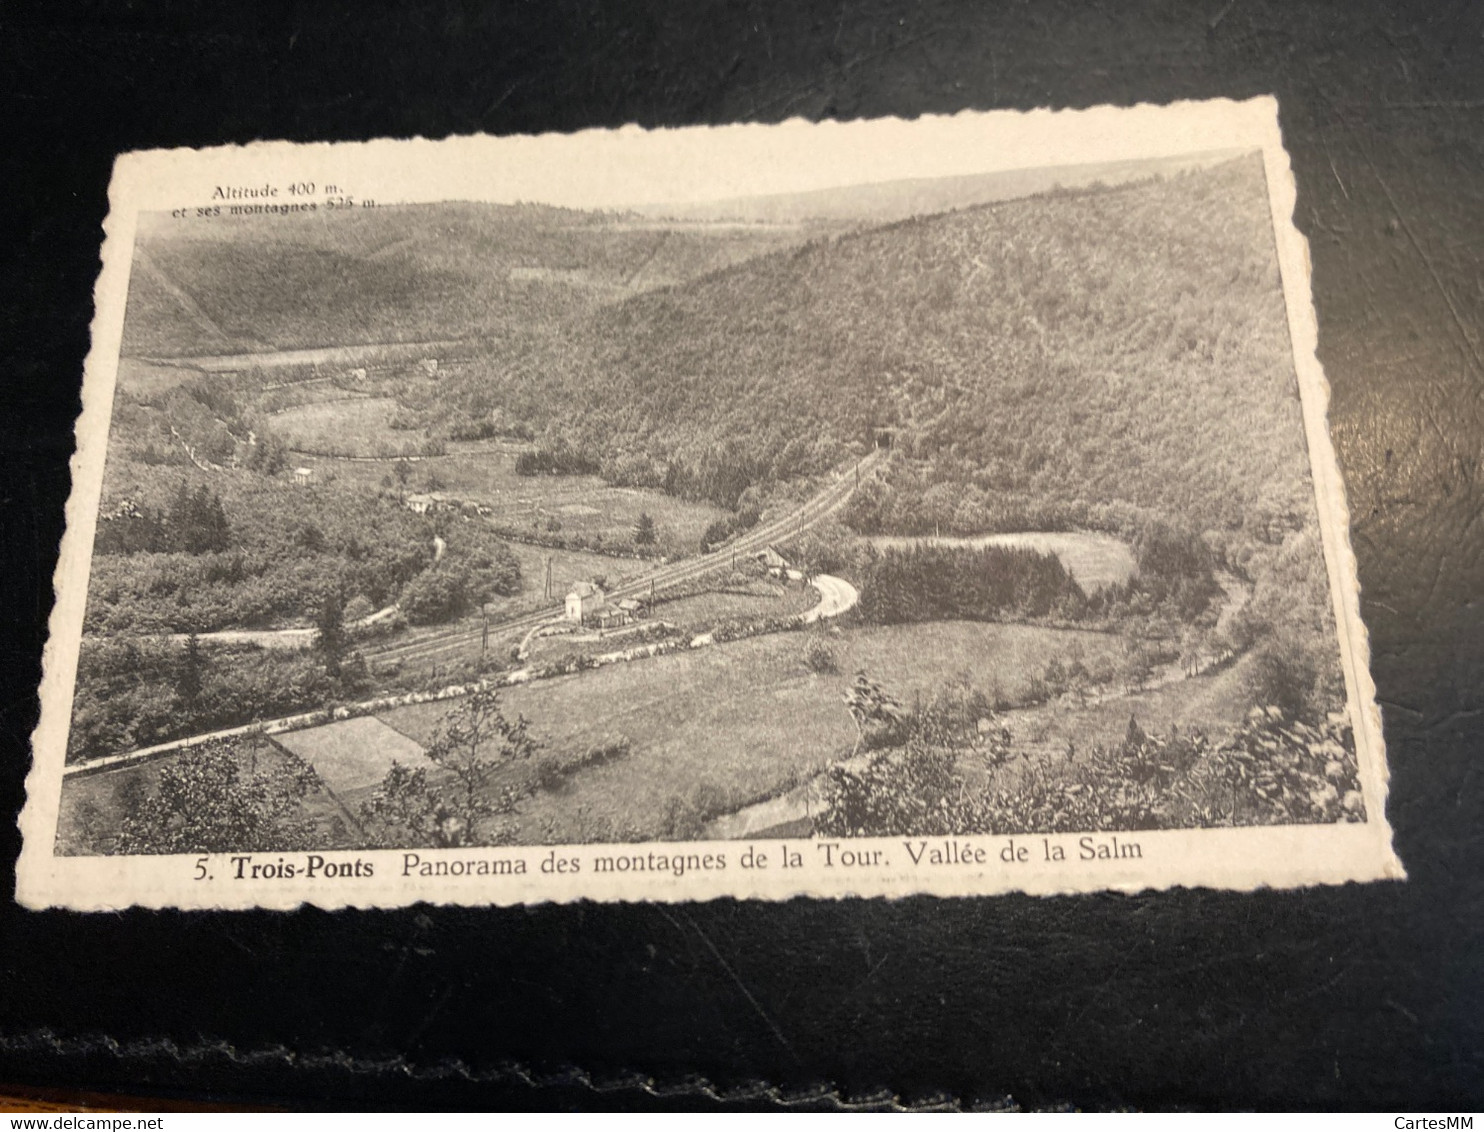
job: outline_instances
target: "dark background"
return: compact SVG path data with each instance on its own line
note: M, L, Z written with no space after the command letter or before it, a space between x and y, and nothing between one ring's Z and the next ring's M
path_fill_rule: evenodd
M1320 334L1393 778L1389 812L1409 882L1274 893L1173 892L1135 896L565 907L326 914L25 913L8 900L20 838L7 817L0 833L0 1079L303 1105L532 1106L927 1105L1477 1108L1484 1104L1484 747L1484 542L1479 459L1484 440L1484 5L1467 1L1402 5L1201 0L1192 3L718 2L316 5L255 1L217 10L201 4L8 4L0 15L0 658L0 813L19 810L64 501L111 159L118 150L278 139L310 140L871 116L1277 94L1298 181L1297 223L1311 243Z

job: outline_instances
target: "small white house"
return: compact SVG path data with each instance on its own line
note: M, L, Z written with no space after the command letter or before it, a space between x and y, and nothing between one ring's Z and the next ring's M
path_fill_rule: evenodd
M313 469L301 466L293 470L293 480L296 486L306 486L312 481L313 473Z
M565 616L567 620L582 623L605 606L605 595L601 587L589 582L577 582L565 597Z

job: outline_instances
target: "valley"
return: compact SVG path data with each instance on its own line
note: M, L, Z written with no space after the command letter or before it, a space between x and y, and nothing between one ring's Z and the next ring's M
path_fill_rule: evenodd
M759 217L582 212L537 205L452 204L142 232L105 473L69 752L67 852L109 852L149 832L122 826L116 794L157 797L162 776L193 773L203 749L230 751L245 782L273 776L319 838L349 845L684 839L759 829L749 811L832 834L916 832L951 812L976 829L1008 821L1086 821L1057 791L1115 792L1150 823L1249 820L1212 784L1266 720L1302 747L1340 746L1344 696L1259 160L1226 154L1068 186L1047 176L911 188L912 199L969 199L931 213L873 214L880 193L838 194L819 216L796 215L812 198L758 204ZM452 804L447 746L474 717L504 736L455 826L426 824ZM1272 820L1340 820L1339 800L1308 786L1254 805Z

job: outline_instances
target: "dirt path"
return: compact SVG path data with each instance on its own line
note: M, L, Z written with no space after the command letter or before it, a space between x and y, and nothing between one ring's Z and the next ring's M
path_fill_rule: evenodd
M844 580L830 575L820 574L812 576L811 583L821 594L821 602L800 616L804 624L811 624L822 619L838 616L852 608L858 603L860 595L856 587Z

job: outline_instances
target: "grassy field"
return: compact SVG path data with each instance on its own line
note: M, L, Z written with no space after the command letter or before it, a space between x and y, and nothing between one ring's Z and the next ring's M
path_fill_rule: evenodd
M1034 766L1053 776L1068 761L1069 743L1085 756L1093 745L1111 746L1124 739L1131 716L1147 734L1166 733L1175 725L1183 732L1202 731L1217 740L1240 724L1252 701L1244 688L1251 659L1246 656L1230 667L1197 679L1185 680L1073 710L1054 702L1005 714L1017 749L1026 756L990 772L963 762L960 767L970 784L992 784L999 789L1013 788L1019 778Z
M179 385L200 376L199 371L189 367L157 364L140 358L121 357L118 364L117 389L138 399L147 400L158 396Z
M402 445L421 438L420 434L390 428L389 423L398 409L394 399L379 397L349 398L340 392L335 399L314 401L283 410L270 418L269 426L289 447L308 451L345 450L351 454L369 456L378 455L378 444Z
M807 781L854 748L855 729L841 699L856 670L865 670L903 703L959 677L986 691L996 685L1012 697L1050 658L1065 658L1075 645L1089 661L1116 654L1119 639L1107 635L1027 626L953 622L849 629L821 634L837 657L839 672L818 675L803 662L808 633L781 633L606 668L505 690L500 697L506 716L525 715L544 752L565 763L591 747L623 737L633 745L628 757L577 772L562 783L522 800L517 813L517 839L524 844L682 838L697 835L702 819L781 794ZM1085 707L1057 703L1008 712L1005 717L1023 757L992 771L963 758L959 767L969 785L1009 788L1032 766L1056 774L1070 739L1079 751L1120 740L1132 713L1148 732L1200 728L1217 737L1238 723L1245 708L1243 665L1222 672ZM365 764L382 772L393 754L415 756L455 704L447 702L394 709L347 726L311 729L278 740L316 763L329 757L326 770L351 809L375 788ZM58 853L88 853L117 831L129 792L151 792L168 759L65 783L59 820ZM341 812L327 794L306 798L305 813L328 832ZM284 756L264 742L254 752L258 768L268 769Z
M791 788L851 751L856 730L840 699L858 667L864 669L904 701L966 671L978 687L1013 689L1052 657L1064 657L1076 642L1088 656L1118 648L1115 637L1007 624L941 623L845 630L827 637L838 658L839 674L816 675L804 664L805 633L783 633L621 665L507 690L501 696L507 714L524 714L547 749L567 754L622 735L633 744L629 758L577 774L558 790L539 794L521 803L519 838L527 842L687 836L697 816L734 809ZM410 706L381 714L385 722L422 744L451 707L446 703Z
M629 577L643 575L649 568L649 563L631 558L608 556L585 551L555 549L512 542L510 548L520 565L522 576L520 594L508 600L508 609L547 604L543 599L545 566L548 557L552 565L553 593L552 602L560 603L573 582L602 577L607 579L610 587ZM491 604L492 613L498 608Z
M357 717L285 734L276 741L310 765L324 784L345 800L380 785L394 760L407 767L429 769L434 765L424 754L422 747L374 717Z
M408 463L405 490L413 493L436 489L458 499L476 502L490 509L492 523L542 536L552 535L591 541L596 537L613 544L632 545L635 524L641 512L650 514L656 524L656 554L694 554L705 527L727 513L711 505L677 499L659 492L609 486L596 476L520 476L514 472L515 459L524 446L501 442L454 444L446 456L422 457ZM398 486L395 460L364 462L306 457L299 461L325 477L373 489ZM336 410L357 414L363 406L389 403L379 399L303 406L275 417L274 422L294 412L316 422ZM397 443L419 440L420 434L385 431Z

